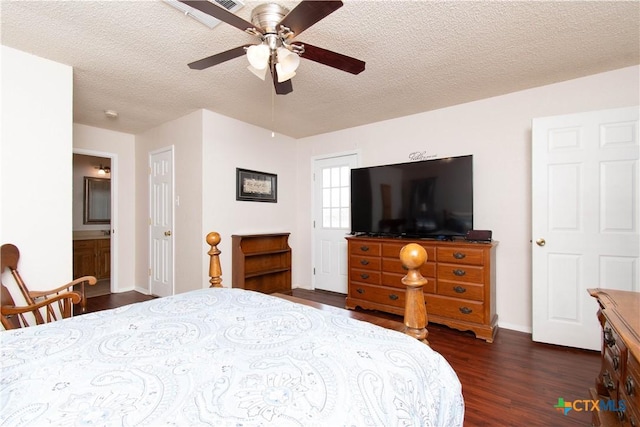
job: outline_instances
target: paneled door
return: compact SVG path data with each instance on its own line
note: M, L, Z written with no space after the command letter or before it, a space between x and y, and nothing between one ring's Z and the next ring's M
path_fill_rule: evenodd
M358 160L357 154L346 154L314 160L314 191L313 246L314 250L313 259L313 288L347 294L347 243L345 237L350 231L350 170L357 166Z
M151 294L162 297L174 294L174 251L173 220L174 214L173 207L174 180L173 171L173 147L150 153L149 186L150 208L150 267L149 274Z
M639 231L638 118L638 107L633 107L537 119L533 119L532 150L532 319L534 341L595 350L600 350L600 329L596 315L598 307L595 300L588 295L586 289L596 287L634 291L640 291L639 251L640 245Z

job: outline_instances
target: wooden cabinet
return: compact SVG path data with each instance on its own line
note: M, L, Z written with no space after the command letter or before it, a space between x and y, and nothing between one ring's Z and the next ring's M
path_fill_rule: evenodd
M352 309L358 306L365 309L373 309L400 315L404 315L405 297L405 286L400 282L406 273L399 259L400 249L408 243L417 243L424 247L428 256L427 261L421 268L421 273L429 281L424 287L429 322L447 325L456 329L473 331L477 337L492 342L497 330L497 317L495 309L495 253L497 242L490 243L452 242L445 241L360 237L348 237L349 271L349 283L346 307Z
M90 239L86 240L73 240L73 273L74 279L83 276L94 276L98 280L110 278L110 266L111 262L110 257L110 239Z
M590 389L590 396L593 401L599 400L599 410L592 412L594 426L640 426L640 293L605 289L589 289L589 293L598 300L599 306L598 316L602 330L601 368L595 382L595 387Z
M291 249L288 244L289 233L272 234L232 235L232 287L257 291L265 293L291 293Z

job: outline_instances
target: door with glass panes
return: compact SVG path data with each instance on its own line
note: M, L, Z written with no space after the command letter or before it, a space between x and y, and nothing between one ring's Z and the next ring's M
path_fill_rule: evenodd
M350 232L350 170L357 166L358 158L356 154L347 154L314 160L314 229L313 233L314 257L313 270L314 288L347 294L347 275L348 267L346 235Z

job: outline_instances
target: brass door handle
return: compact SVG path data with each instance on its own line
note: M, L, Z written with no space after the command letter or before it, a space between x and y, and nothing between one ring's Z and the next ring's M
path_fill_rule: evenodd
M167 231L166 232L165 230L164 235L168 237L169 236L171 236L171 231L169 230Z
M546 242L544 238L540 238L536 240L536 244L539 246L545 246Z

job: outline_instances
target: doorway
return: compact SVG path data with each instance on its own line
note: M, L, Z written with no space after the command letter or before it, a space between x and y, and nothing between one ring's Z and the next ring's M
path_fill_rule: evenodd
M115 154L86 150L74 149L73 154L72 171L73 195L72 199L73 261L73 278L89 275L96 277L98 281L96 285L84 288L87 297L106 295L117 291L117 273L112 262L115 257L115 224L117 220L114 207L117 187L113 185L116 173ZM100 183L100 195L94 194L97 187L93 184ZM99 215L95 215L98 201L100 200Z
M314 289L326 290L343 294L347 294L347 243L345 238L351 229L350 216L350 170L359 164L359 153L345 153L313 159L313 203L313 285Z

